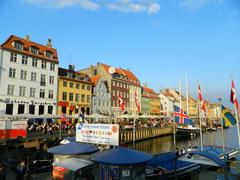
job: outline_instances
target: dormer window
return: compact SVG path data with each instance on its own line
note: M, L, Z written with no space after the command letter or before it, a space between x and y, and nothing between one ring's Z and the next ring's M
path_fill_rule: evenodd
M32 46L31 49L31 53L35 55L38 55L39 53L39 49L35 47Z
M50 51L45 51L45 56L50 59L52 59L53 55L54 54Z
M22 43L19 41L15 41L14 44L14 48L21 51L23 50L23 43Z

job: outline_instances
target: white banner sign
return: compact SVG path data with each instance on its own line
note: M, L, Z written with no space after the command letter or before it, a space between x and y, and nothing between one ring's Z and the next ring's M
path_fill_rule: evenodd
M80 123L76 124L76 141L79 142L84 142L96 144L112 145L117 146L119 145L119 125L115 124L78 124Z

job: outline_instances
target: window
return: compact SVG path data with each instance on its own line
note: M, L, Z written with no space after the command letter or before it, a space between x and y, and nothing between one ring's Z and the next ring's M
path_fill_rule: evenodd
M45 96L45 90L44 89L40 89L40 98L44 98Z
M67 92L63 92L62 96L62 100L67 100Z
M37 67L38 60L36 58L32 58L32 65L33 67Z
M108 108L109 104L109 101L106 101L106 105Z
M55 71L55 64L53 63L50 64L50 69L51 71Z
M76 89L79 89L80 88L80 84L76 84Z
M113 86L115 86L115 81L112 82Z
M90 85L88 85L87 88L88 91L90 91Z
M31 53L35 55L38 55L39 51L36 47L31 47Z
M48 106L48 114L53 114L53 106Z
M87 95L87 103L90 103L90 95Z
M101 100L98 100L98 106L101 106Z
M85 95L83 93L81 96L81 102L85 102Z
M73 93L69 93L69 101L73 101Z
M54 76L49 76L49 84L54 84Z
M67 82L65 81L63 81L63 86L66 87L67 87Z
M36 81L37 73L33 72L31 72L31 81Z
M115 90L113 90L113 96L117 95L115 94Z
M120 81L119 85L120 83L120 88L122 88L122 83Z
M20 77L20 79L25 80L26 80L27 75L27 71L23 70L21 70Z
M83 83L82 88L82 90L85 90L85 85Z
M22 57L22 63L23 65L27 65L28 59L28 57L24 55Z
M43 61L42 59L42 66L41 64L42 69L46 69L46 63L47 65L46 61Z
M50 51L46 51L46 57L50 59L52 59L52 57L53 53Z
M75 97L75 101L78 102L79 102L79 96L80 98L79 94L76 94Z
M49 90L49 99L53 99L53 90Z
M94 100L94 106L96 106L96 100Z
M46 86L46 80L45 82L46 75L42 74L41 75L40 85L42 86Z
M21 51L23 50L23 44L20 42L16 42L15 40L14 44L14 48Z
M13 68L9 68L9 77L14 78L15 78L16 74L16 69Z
M10 95L14 95L14 90L15 86L13 85L8 85L8 87L7 94Z
M37 88L30 88L30 97L35 97L36 89Z
M74 87L74 83L72 82L70 82L70 88L73 88Z
M12 62L16 62L17 58L17 54L15 53L11 53L10 60Z
M20 86L19 89L19 96L23 96L21 97L25 96L26 87L22 86Z
M119 82L116 82L116 86L119 87Z

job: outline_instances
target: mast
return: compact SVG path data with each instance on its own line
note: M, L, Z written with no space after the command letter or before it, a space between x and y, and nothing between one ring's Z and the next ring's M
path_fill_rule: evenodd
M187 72L186 74L186 102L187 100L186 105L186 109L188 116L189 114L189 88L188 83Z
M180 111L182 107L182 101L181 97L182 99L181 95L182 97L181 88L181 80L179 80L179 92L180 100L179 98L180 104Z

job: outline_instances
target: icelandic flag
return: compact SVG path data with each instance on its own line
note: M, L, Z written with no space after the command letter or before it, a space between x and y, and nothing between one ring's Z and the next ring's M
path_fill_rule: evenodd
M189 124L193 125L191 124L193 124L193 120L188 116L186 112L185 112L177 106L175 104L174 106L174 110L175 122L179 124L186 124L184 125Z

